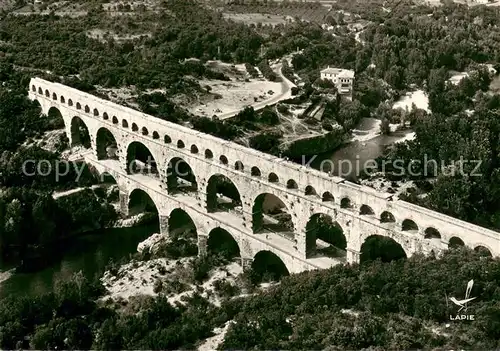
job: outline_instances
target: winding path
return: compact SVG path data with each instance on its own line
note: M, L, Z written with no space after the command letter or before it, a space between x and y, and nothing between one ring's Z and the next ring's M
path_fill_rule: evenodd
M281 101L288 99L292 97L291 89L297 86L285 77L282 72L282 62L276 64L274 68L274 72L281 78L281 92L273 96L269 99L262 101L249 105L255 109L253 110L259 110L272 105L276 104ZM238 109L225 113L215 115L222 120L231 118L237 115L242 109Z

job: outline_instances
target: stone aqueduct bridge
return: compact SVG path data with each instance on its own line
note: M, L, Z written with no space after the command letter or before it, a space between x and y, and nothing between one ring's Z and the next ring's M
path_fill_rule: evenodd
M166 232L169 215L179 207L190 216L196 226L200 254L205 252L208 237L214 228L223 228L238 242L243 263L248 264L258 252L265 250L273 253L283 261L290 272L329 267L339 263L339 259L316 255L308 257L306 248L309 232L307 224L314 214L326 214L342 228L347 244L345 256L348 262L359 262L361 246L368 237L376 235L389 237L399 243L408 257L416 252L439 253L451 243L464 244L472 248L487 248L494 257L500 255L500 233L477 226L394 198L389 194L377 192L370 188L357 185L340 178L303 166L142 113L60 84L34 78L30 81L29 96L40 103L43 113L47 114L55 107L63 117L68 138L75 138L75 121L82 120L89 132L92 151L85 157L97 170L111 174L118 183L122 211L127 213L129 198L138 188L148 194L159 212L161 232ZM287 238L273 231L254 233L253 226L254 205L261 194L270 194L280 199L287 209L293 223L293 235ZM230 179L241 195L241 211L207 211L207 185L213 175L222 175ZM197 191L189 193L170 194L166 189L166 166L173 158L181 158L189 165L196 179ZM160 174L157 178L141 174L130 174L126 170L128 153L132 144L139 142L144 145L156 160ZM98 155L102 147L99 136L103 130L109 131L116 140L118 160L103 159Z

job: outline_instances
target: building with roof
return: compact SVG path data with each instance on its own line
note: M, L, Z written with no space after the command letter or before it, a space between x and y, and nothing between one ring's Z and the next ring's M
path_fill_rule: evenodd
M328 66L328 67L322 70L320 77L323 80L328 80L334 83L337 89L340 94L352 99L354 79L355 74L353 70L350 70L338 68L332 68Z

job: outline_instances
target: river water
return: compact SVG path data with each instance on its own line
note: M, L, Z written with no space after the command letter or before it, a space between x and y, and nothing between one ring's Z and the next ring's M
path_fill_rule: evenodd
M136 251L138 243L142 241L154 233L158 232L158 224L130 228L105 229L74 239L69 242L60 260L41 270L33 273L14 273L7 280L8 273L0 273L0 297L15 294L25 295L30 294L35 295L53 291L54 285L59 279L67 279L80 270L91 280L97 274L101 275L111 259L117 261ZM325 168L325 163L334 165L334 174L341 175L350 180L357 180L356 164L360 164L360 169L365 161L378 158L387 146L408 137L409 132L395 134L390 136L377 136L379 129L377 120L371 119L364 119L353 133L355 140L335 151L317 155L310 165L316 169ZM349 162L353 165L352 170L348 173L346 168Z
M403 140L412 138L413 132L410 130L400 131L394 132L389 135L378 135L380 121L373 118L364 118L353 132L353 140L334 151L321 154L305 159L305 163L316 169L338 176L354 181L358 180L364 169L369 166L371 160L374 160L381 156L387 147Z
M92 279L96 274L101 275L110 260L118 261L122 258L137 251L137 244L158 231L158 224L149 224L131 228L117 228L100 230L68 241L65 251L59 261L39 271L31 273L14 273L0 284L0 296L4 297L12 294L29 295L37 295L53 291L54 286L58 280L65 280L81 270L87 278Z

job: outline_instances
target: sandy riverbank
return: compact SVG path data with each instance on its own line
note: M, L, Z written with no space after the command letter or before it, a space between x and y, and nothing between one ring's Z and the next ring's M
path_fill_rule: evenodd
M214 288L215 282L219 280L227 281L234 284L237 278L243 271L240 265L235 262L213 269L206 281L200 284L194 284L192 264L196 257L175 259L158 258L147 261L138 261L134 260L120 267L117 272L106 271L101 280L108 292L103 299L119 300L123 299L128 300L131 296L144 295L155 296L161 293L167 294L169 302L182 304L184 298L190 296L196 291L216 305L220 305L220 298ZM138 251L149 250L162 241L162 235L154 234L149 238L138 244ZM183 285L182 291L174 292L168 288L169 284ZM162 286L167 286L166 292L158 288L160 280Z
M363 118L358 125L352 132L352 136L347 143L354 142L359 142L364 143L381 136L380 128L381 124L381 120L374 118ZM415 137L415 132L409 130L400 138L394 141L394 143L398 143L403 142L409 140L413 140ZM396 132L399 127L399 124L391 124L390 129L392 133Z
M426 93L422 90L416 90L408 93L404 96L400 98L400 100L396 102L393 106L394 109L401 108L401 109L410 111L412 110L412 106L414 103L417 108L425 110L428 113L430 113L429 106L429 99Z

